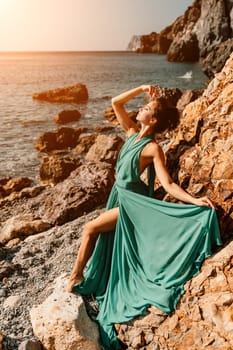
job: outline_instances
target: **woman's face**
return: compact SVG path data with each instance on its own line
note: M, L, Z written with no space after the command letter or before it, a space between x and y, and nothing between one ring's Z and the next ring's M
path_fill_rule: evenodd
M155 109L157 105L157 103L156 101L152 101L140 108L136 118L137 120L146 124L150 123L154 114Z

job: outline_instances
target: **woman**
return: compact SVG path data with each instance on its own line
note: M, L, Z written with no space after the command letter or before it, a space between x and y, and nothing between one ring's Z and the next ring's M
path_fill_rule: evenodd
M152 304L158 307L167 313L173 311L183 291L183 286L186 281L196 274L204 258L210 254L211 244L221 244L216 216L213 204L208 197L195 198L186 192L173 182L166 168L164 154L161 148L154 139L154 133L174 128L178 121L178 112L174 109L164 109L162 99L158 98L139 109L137 120L141 126L139 131L137 124L128 116L124 106L128 101L142 93L147 93L152 97L158 97L159 88L155 86L143 85L124 93L112 99L112 105L119 122L127 134L128 138L119 155L116 170L117 176L107 204L107 210L97 218L86 225L84 229L82 241L72 273L69 280L68 290L83 294L93 293L98 301L100 309L97 319L99 321L102 341L105 349L119 349L119 344L112 324L123 322L146 312L148 306ZM153 199L154 177L154 170L159 181L168 193L179 200L194 205L184 205L164 202ZM146 168L149 169L148 186L140 179L140 175ZM83 270L90 258L84 279Z

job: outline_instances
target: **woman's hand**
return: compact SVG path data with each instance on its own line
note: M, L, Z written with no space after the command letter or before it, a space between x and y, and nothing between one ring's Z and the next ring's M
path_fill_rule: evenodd
M141 87L143 91L143 92L148 93L148 95L152 98L159 97L161 94L161 88L159 86L155 85L142 85Z
M200 206L205 206L215 209L215 207L211 200L206 196L198 198L196 198L194 199L193 204Z

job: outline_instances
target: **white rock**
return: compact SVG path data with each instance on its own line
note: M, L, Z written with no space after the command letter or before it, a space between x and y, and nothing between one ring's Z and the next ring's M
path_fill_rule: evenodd
M18 295L14 295L16 296L10 296L4 301L3 306L5 308L14 308L20 303L21 299L22 298Z
M85 306L81 296L79 296L66 292L66 287L69 280L62 274L56 281L53 293L40 305L31 309L30 312L31 321L34 333L39 339L43 345L48 350L69 350L73 349L78 350L97 350L101 349L99 342L99 336L97 324L91 321L86 312Z

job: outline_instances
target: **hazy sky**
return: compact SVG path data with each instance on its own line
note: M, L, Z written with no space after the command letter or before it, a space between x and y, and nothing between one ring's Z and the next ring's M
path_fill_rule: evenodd
M125 50L131 38L135 34L147 34L153 31L159 31L171 23L179 16L192 4L193 0L0 0L0 51L68 50Z

